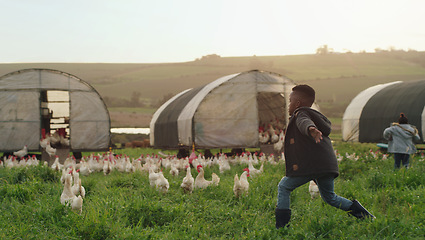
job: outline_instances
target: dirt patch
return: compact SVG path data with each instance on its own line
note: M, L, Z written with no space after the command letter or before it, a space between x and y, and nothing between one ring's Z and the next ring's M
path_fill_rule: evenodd
M152 114L140 113L115 112L109 112L111 119L111 127L131 127L144 128L148 128L150 124L150 122L152 118Z

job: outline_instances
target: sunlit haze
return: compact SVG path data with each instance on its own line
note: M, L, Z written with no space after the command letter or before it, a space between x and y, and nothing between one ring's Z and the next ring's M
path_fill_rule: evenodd
M425 1L421 0L352 0L299 0L295 1L279 0L163 0L156 1L136 0L78 0L68 1L46 0L0 0L1 15L0 63L15 62L117 62L134 63L179 62L190 61L208 54L217 54L221 56L256 56L310 54L315 53L317 48L325 44L336 52L359 51L374 52L376 48L385 49L393 48L407 50L411 49L421 51L425 51L425 13Z

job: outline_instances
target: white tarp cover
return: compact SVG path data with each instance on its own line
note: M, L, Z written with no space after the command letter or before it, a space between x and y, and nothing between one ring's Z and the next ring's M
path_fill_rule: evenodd
M389 83L376 85L368 88L359 93L350 103L347 107L345 111L343 116L342 127L342 135L343 141L355 141L355 142L359 141L359 127L360 117L364 107L371 97L384 88L396 84L401 83L401 81L398 81Z
M0 149L5 150L15 150L22 149L26 144L29 149L39 149L40 131L40 115L39 92L31 91L0 91Z
M30 151L40 150L39 141L41 138L41 103L40 92L47 90L68 91L70 94L69 102L70 110L70 125L69 133L71 150L99 150L108 148L110 140L110 121L109 114L105 105L96 90L87 83L72 75L55 70L43 69L26 69L3 75L0 79L0 151L16 151L26 145Z
M194 142L197 147L205 148L250 147L259 147L258 132L260 120L270 121L276 118L288 119L286 108L289 101L285 101L295 83L293 81L280 75L273 73L255 70L246 72L225 76L200 88L187 91L166 103L168 107L162 107L153 115L158 117L151 120L151 144L156 147L174 147L177 141L167 141L162 135L152 134L152 130L158 125L157 119L161 119L162 126L167 127L169 136L175 136L172 132L175 127L179 145L190 146ZM172 102L180 102L185 107L172 106ZM259 115L266 111L275 111L271 113L265 113L263 117ZM266 105L264 99L271 99ZM167 110L166 117L160 118ZM171 115L172 111L180 111ZM259 99L263 100L260 105ZM177 124L173 125L175 120Z

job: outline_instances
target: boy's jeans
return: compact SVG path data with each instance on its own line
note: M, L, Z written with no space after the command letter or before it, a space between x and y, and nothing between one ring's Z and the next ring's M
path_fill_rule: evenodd
M345 198L339 196L335 194L334 189L334 176L323 176L316 178L310 176L302 177L290 177L284 176L278 185L277 206L278 209L290 209L290 195L292 191L298 187L303 185L311 180L315 179L317 184L319 188L320 194L323 200L330 205L345 211L349 210L350 206L352 205L352 201Z

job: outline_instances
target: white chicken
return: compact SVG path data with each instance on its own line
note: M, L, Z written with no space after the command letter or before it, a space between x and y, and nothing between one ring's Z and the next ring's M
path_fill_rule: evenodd
M177 167L175 166L177 165L171 164L170 174L173 176L177 176L179 175L179 171Z
M46 137L47 138L42 138L40 141L40 146L44 149L45 149L49 141L50 140Z
M56 148L53 148L50 144L48 140L45 150L47 152L50 157L55 155L56 153Z
M212 173L212 179L213 180L209 181L204 178L204 171L202 166L198 164L197 169L198 173L199 173L195 179L194 184L194 188L206 188L211 185L213 185L218 186L220 179L215 173Z
M159 175L155 183L155 187L161 192L163 193L167 193L169 188L169 183L167 179L164 176L162 171L161 171L157 174Z
M124 161L125 165L125 172L128 173L133 173L135 170L135 168L128 157L126 157Z
M249 161L249 163L247 164L249 164L248 168L249 170L249 174L253 176L252 177L256 176L262 173L263 171L264 161L261 165L259 169L256 169L253 165L251 161Z
M75 212L79 214L83 213L82 212L83 199L81 195L79 196L74 196L71 202L71 209Z
M90 168L88 163L84 160L83 159L80 163L80 174L84 176L87 176L91 174L92 172L92 170Z
M17 157L22 158L28 154L27 145L26 145L23 147L24 148L15 152L13 152L13 155Z
M274 150L277 151L281 151L283 147L284 142L284 138L282 135L280 138L279 136L279 140L274 144Z
M268 132L267 131L265 132L261 130L259 132L259 142L262 144L267 144L265 143L269 142L270 138L270 136Z
M63 170L63 166L59 161L59 156L56 156L54 163L51 165L51 168L57 171L61 170L62 168Z
M71 185L72 177L71 172L72 174L72 170L68 173L70 174L65 175L65 182L63 191L61 195L60 200L61 204L66 205L72 202L75 196L76 197L74 193L72 191Z
M278 142L279 140L279 135L277 131L275 131L271 134L270 138L270 142L273 144Z
M244 171L241 175L239 180L238 174L235 174L234 181L233 191L235 195L236 198L240 197L243 194L247 195L248 194L249 184L247 178L249 175L249 171L248 169L244 169Z
M223 156L225 156L223 153L222 157L221 155L218 161L220 174L221 173L224 173L222 172L227 171L231 169L229 162L226 157Z
M106 158L105 157L104 162L102 170L103 168L103 172L105 176L111 173L111 168L109 160Z
M46 147L50 145L50 143L54 145L56 145L60 143L60 136L58 132L58 131L54 132L49 138L49 142Z
M74 183L72 187L72 190L75 195L81 195L84 199L85 195L85 189L81 184L81 179L79 177L79 169L75 170L77 171L73 171L73 181Z
M181 186L183 189L185 193L192 193L194 186L194 179L191 174L191 169L189 165L186 168L186 175L183 179Z
M312 200L313 199L317 197L320 196L320 192L318 187L316 183L314 182L316 181L311 180L309 184L309 192L311 196Z
M64 184L65 184L65 179L66 175L68 175L71 170L71 174L73 170L72 168L62 168L62 174L60 180L61 183ZM72 178L71 180L71 186L72 184Z
M149 171L149 182L151 187L155 187L156 186L156 182L159 177L159 173L156 173L154 170L154 168L150 168Z

